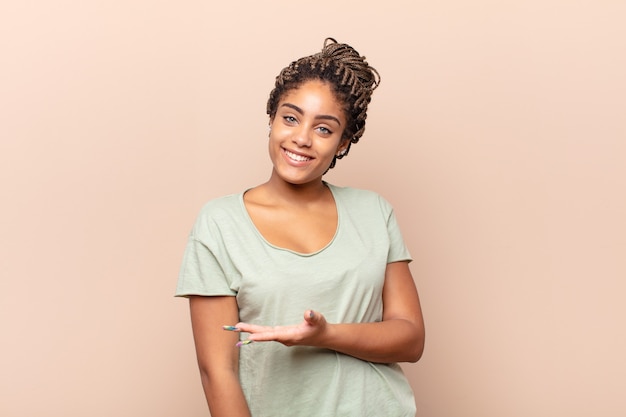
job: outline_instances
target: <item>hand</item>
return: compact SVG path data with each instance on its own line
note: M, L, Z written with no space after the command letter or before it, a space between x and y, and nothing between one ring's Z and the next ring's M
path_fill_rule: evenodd
M328 324L325 318L321 313L308 310L304 314L304 321L297 325L281 326L265 326L249 324L240 322L235 326L238 331L250 333L248 340L256 342L274 341L289 346L300 345L315 346L319 345L323 335L327 330Z

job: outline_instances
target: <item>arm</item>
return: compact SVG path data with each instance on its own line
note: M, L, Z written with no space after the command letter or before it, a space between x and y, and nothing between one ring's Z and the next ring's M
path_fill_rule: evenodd
M421 356L424 348L425 329L417 290L407 262L395 262L387 265L383 290L383 318L381 322L352 324L333 324L328 326L326 333L322 340L325 347L371 362L417 362Z
M230 323L238 321L238 309L235 297L229 296L216 296L212 297L192 296L190 300L191 319L197 357L200 370L202 384L209 407L210 412L212 417L250 417L250 413L239 382L238 371L238 349L235 345L238 340L238 335L228 332L224 332L221 327L225 323Z
M319 312L306 311L304 322L296 326L282 326L274 327L258 326L240 323L236 326L239 330L252 333L249 340L258 341L277 341L289 346L294 345L304 345L328 348L368 361L384 363L397 362L417 362L423 353L425 333L423 319L418 294L407 262L395 262L387 265L383 290L383 318L381 322L365 323L329 324Z

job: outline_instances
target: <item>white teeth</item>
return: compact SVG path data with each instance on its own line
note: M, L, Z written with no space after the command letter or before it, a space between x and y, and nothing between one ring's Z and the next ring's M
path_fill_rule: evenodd
M285 152L289 158L295 160L295 161L299 161L301 162L311 160L312 158L295 154L287 150L285 150Z

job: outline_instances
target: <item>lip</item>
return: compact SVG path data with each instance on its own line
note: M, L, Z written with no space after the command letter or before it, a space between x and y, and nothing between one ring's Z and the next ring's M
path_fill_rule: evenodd
M282 148L282 152L287 161L292 164L299 165L303 165L309 163L313 160L315 159L315 158L309 155L299 152L284 148ZM287 153L288 152L295 155L307 158L309 159L305 161L297 161L292 159Z

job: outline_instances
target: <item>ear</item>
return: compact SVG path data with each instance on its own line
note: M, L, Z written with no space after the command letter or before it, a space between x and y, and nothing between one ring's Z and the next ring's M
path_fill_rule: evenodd
M340 155L345 153L350 144L350 140L346 138L342 138L336 152L336 155Z

